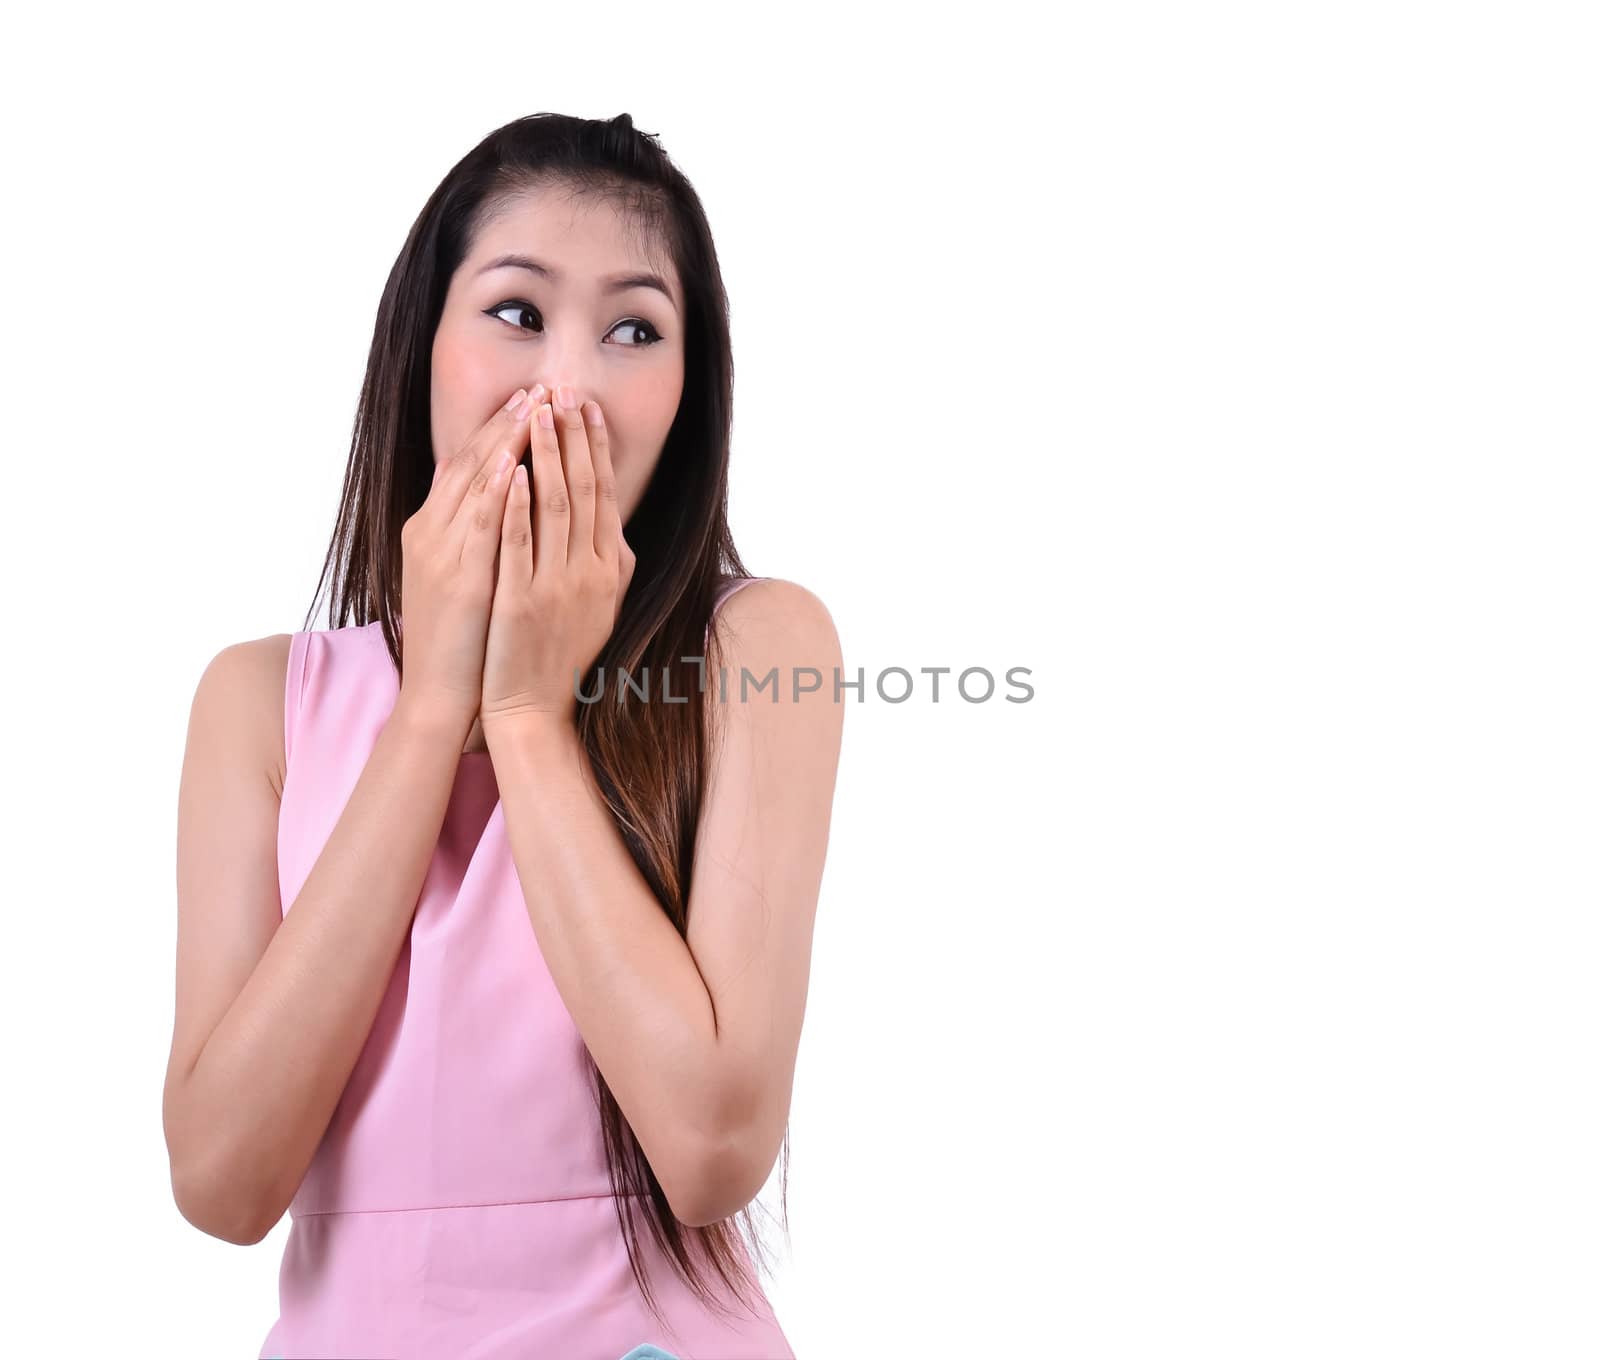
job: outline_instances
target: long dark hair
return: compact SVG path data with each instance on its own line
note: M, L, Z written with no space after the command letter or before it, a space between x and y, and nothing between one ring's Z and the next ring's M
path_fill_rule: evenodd
M594 695L596 669L616 678L619 666L655 685L666 672L676 696L715 686L701 677L718 675L720 637L706 638L716 588L725 576L749 576L734 547L726 516L733 369L726 296L708 222L696 192L653 137L635 128L628 114L601 121L539 112L493 131L449 171L420 212L389 275L381 299L358 405L336 524L305 627L330 576L329 628L379 622L396 672L403 670L398 624L402 559L399 530L428 495L433 471L430 412L430 352L449 284L482 223L508 198L550 184L618 205L646 238L671 252L684 295L685 375L680 405L647 490L625 529L637 565L617 622L582 689ZM685 934L695 836L716 739L715 704L640 702L629 685L613 683L602 702L578 704L577 727L612 817L653 894L681 937ZM638 1254L631 1205L647 1202L650 1230L688 1286L711 1307L721 1306L694 1259L694 1246L737 1297L749 1280L738 1222L754 1227L750 1211L701 1228L680 1223L599 1069L588 1055L617 1213L634 1275L653 1313L660 1316ZM788 1142L785 1129L782 1179L785 1234ZM748 1243L763 1258L759 1232Z

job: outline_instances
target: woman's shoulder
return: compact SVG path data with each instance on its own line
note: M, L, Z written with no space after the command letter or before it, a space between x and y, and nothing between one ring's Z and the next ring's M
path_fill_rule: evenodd
M816 593L796 581L791 581L784 576L725 576L717 583L717 594L726 598L744 598L747 606L751 600L760 600L767 610L805 610L806 606L826 612L826 607Z
M284 765L283 707L286 677L294 634L279 633L226 644L214 654L199 677L191 707L191 732L232 752L247 754L276 776L275 786L280 787Z
M728 630L756 651L775 660L792 660L795 656L836 658L839 650L838 632L830 611L818 595L806 586L787 578L759 576L743 578L724 578L717 615ZM730 583L738 586L729 592Z
M273 682L281 689L295 633L278 633L227 644L215 653L202 673L197 692L225 691L229 690L251 692Z
M381 646L382 635L379 623L375 621L365 625L347 625L336 628L309 629L273 634L232 643L223 647L213 656L201 678L201 684L208 688L242 687L246 692L273 692L281 705L289 665L298 647L302 654L313 642L324 646L370 646L375 639Z
M319 671L341 656L363 675L368 665L365 651L384 645L380 626L374 623L277 633L226 644L212 656L200 678L193 703L196 714L223 739L262 752L281 773L286 762L284 729L286 702L301 676L290 673L298 655L301 675L306 672L309 651L315 653Z

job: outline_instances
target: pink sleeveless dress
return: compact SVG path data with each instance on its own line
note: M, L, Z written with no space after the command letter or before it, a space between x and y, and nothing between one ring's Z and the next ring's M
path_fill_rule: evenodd
M490 756L465 753L409 932L367 1041L290 1209L291 1227L280 1270L280 1313L259 1354L291 1360L621 1360L631 1354L692 1360L794 1360L763 1292L754 1318L722 1287L730 1315L713 1313L688 1289L638 1217L642 1261L668 1329L653 1318L631 1272L616 1212L582 1040L540 954L512 858ZM358 780L399 692L379 624L294 633L285 682L286 775L280 807L278 863L284 911L291 909ZM719 588L717 606L749 579L734 579Z

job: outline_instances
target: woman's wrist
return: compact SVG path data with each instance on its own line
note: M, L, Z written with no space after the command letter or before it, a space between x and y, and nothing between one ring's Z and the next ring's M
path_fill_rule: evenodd
M436 740L453 742L458 749L473 726L475 714L463 712L459 705L431 696L409 695L402 689L388 721L424 741Z

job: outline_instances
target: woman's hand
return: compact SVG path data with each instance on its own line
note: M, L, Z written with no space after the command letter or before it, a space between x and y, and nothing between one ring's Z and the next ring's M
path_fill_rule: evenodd
M544 391L540 387L495 411L455 455L437 461L429 493L422 506L402 526L401 636L402 664L401 699L411 703L422 703L469 728L479 708L487 631L495 580L495 557L500 539L511 472L529 438L529 415Z
M576 688L611 634L634 571L635 556L623 538L607 432L597 403L590 401L579 410L570 387L557 388L564 401L556 408L541 403L531 424L532 487L519 463L504 510L498 572L489 620L480 711L486 741L493 730L527 719L568 724L576 717Z

